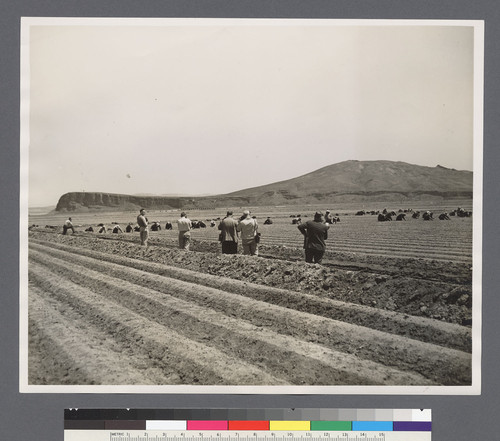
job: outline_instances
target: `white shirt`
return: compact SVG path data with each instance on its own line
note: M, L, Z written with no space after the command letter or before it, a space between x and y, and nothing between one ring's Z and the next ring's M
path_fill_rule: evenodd
M179 232L182 232L191 230L192 226L192 224L190 220L186 217L183 217L177 220L177 222Z
M252 218L246 218L241 220L238 225L237 230L241 232L241 239L245 242L253 240L253 239L258 228L257 221Z

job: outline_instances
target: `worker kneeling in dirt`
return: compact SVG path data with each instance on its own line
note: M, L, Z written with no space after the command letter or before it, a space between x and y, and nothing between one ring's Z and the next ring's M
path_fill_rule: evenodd
M63 235L66 235L67 232L70 228L72 231L74 235L75 231L74 227L72 223L72 218L70 217L66 220L63 226Z

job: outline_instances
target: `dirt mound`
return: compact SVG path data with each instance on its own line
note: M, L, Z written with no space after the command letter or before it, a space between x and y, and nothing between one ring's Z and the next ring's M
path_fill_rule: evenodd
M469 269L461 264L446 265L431 261L424 264L413 259L389 259L373 261L367 255L362 259L332 254L324 267L297 261L301 251L284 250L281 254L273 247L261 247L262 257L220 255L218 243L194 242L192 252L179 251L170 239L158 236L148 248L141 248L134 235L100 236L89 234L66 236L52 232L31 230L29 255L30 343L29 383L35 384L256 384L331 385L335 384L450 385L471 384L471 336L469 328L456 324L470 317ZM119 376L105 367L114 364L126 367ZM440 320L429 318L438 311ZM66 338L64 329L71 330Z
M83 248L155 262L243 281L311 294L321 297L359 304L416 316L421 316L470 326L472 318L472 273L470 265L466 264L417 259L392 258L381 256L350 255L345 253L330 253L322 266L302 262L301 250L272 246L261 246L259 259L241 255L221 255L219 244L212 242L196 241L190 254L177 251L175 242L158 239L150 239L151 246L145 251L137 247L138 238L133 236L100 236L86 235L64 236L50 232L38 231L30 233L43 240L65 243Z

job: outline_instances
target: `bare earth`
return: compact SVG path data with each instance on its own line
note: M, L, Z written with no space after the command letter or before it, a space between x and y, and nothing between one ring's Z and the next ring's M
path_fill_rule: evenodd
M140 248L138 233L100 235L79 231L74 235L64 235L38 226L29 232L29 384L215 385L471 385L471 334L472 276L470 259L457 253L457 259L440 256L434 249L432 259L390 256L373 248L366 253L329 250L322 266L303 263L299 244L280 246L271 239L261 244L259 257L221 255L216 239L198 236L189 253L176 249L176 231L152 233L148 249Z

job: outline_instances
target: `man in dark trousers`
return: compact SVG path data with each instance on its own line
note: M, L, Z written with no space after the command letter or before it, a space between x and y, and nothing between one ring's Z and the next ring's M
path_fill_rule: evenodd
M233 211L227 211L227 215L221 222L217 228L221 231L220 236L222 250L222 254L237 254L238 244L238 234L237 229L238 223L233 217Z
M74 234L75 234L75 230L74 227L72 223L72 218L70 217L66 220L63 226L63 235L66 235L68 230L71 229L73 233Z
M326 242L329 226L322 222L322 212L315 212L314 219L298 225L298 228L304 236L305 260L309 263L321 263L326 247Z

